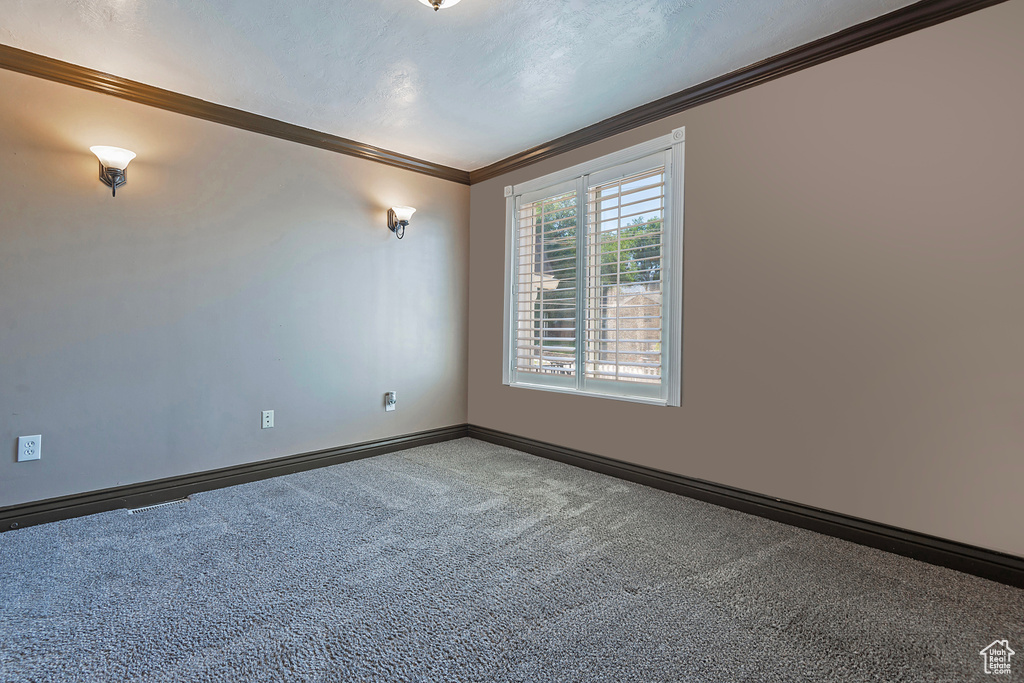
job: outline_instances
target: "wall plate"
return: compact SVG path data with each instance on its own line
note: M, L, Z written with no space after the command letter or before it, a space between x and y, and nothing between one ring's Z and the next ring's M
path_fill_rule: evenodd
M41 459L41 435L34 435L30 436L22 436L18 438L18 446L17 461L21 462Z

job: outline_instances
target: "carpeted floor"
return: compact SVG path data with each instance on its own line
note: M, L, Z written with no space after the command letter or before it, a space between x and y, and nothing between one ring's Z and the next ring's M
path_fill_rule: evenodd
M0 534L0 681L19 681L319 681L528 682L947 681L1024 680L1024 591L468 439L464 439L194 496L191 502L132 515L123 510ZM1021 652L1010 677L984 675L980 650L999 637Z

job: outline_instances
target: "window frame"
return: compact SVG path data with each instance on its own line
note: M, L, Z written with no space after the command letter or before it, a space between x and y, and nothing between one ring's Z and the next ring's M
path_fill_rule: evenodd
M637 145L534 179L504 188L506 203L502 383L511 387L606 398L663 406L680 406L682 397L683 244L685 128L679 127L670 133ZM586 239L589 233L588 191L595 183L588 183L590 175L598 175L601 182L608 182L606 172L622 166L622 178L634 172L632 164L662 152L666 158L665 202L663 224L662 272L668 275L662 278L662 377L660 394L656 397L625 393L627 382L615 382L618 390L606 392L584 387L585 369L577 363L573 386L569 386L560 378L549 383L523 381L518 376L514 346L516 342L515 331L517 254L516 241L519 203L522 195L533 195L575 182L577 214L576 219L578 264L576 285L578 293L586 291L586 269L581 267L587 256ZM584 345L585 314L581 306L577 313L577 345ZM593 387L601 385L591 380Z

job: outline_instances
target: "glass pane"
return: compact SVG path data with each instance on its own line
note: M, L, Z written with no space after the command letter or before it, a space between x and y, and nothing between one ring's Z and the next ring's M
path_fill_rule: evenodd
M662 235L664 212L664 168L657 168L590 189L588 200L590 234L587 258L588 281L586 291L587 313L586 338L584 342L585 376L601 380L653 384L661 383L662 305L661 277L662 259Z
M520 208L518 219L517 252L519 279L516 304L516 366L520 371L551 375L574 375L576 347L576 277L577 209L575 192L569 192L533 202Z

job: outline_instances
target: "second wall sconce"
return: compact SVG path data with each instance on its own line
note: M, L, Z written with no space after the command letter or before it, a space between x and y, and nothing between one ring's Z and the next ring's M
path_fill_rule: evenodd
M131 160L137 157L135 153L125 149L108 146L93 146L89 148L99 159L100 168L99 177L101 181L112 189L112 196L116 197L116 189L126 184L126 169Z
M443 8L449 8L461 1L459 0L420 0L421 3L425 5L430 6L436 11Z
M404 235L405 229L408 225L413 214L416 210L415 208L406 206L396 206L389 209L388 214L388 228L395 233L398 239L402 239Z

